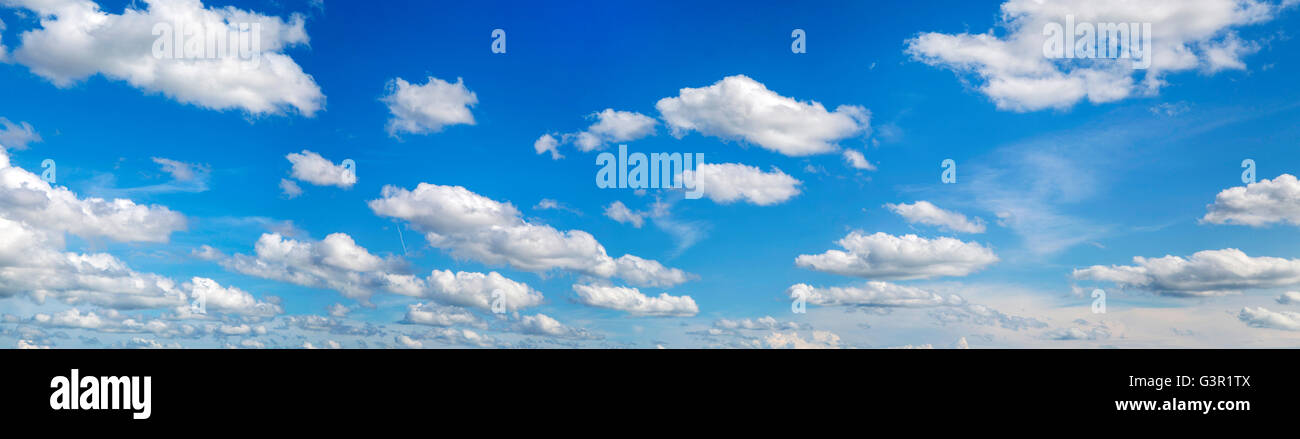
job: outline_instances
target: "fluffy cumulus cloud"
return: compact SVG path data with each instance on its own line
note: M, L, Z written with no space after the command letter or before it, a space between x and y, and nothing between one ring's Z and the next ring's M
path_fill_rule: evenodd
M580 303L590 306L623 311L636 316L666 317L693 316L699 312L698 306L690 296L672 296L662 292L658 297L648 297L635 288L612 286L575 284L573 288L577 295Z
M985 232L986 228L982 219L977 218L972 221L962 214L942 209L927 201L918 201L911 204L886 204L885 207L904 218L911 223L917 223L940 227L949 231L975 234Z
M0 219L0 260L4 261L0 271L0 296L27 293L40 302L50 297L72 304L86 304L125 309L177 307L188 303L188 295L176 281L166 277L132 270L122 261L111 255L103 253L85 254L62 252L43 233L6 219Z
M837 141L869 134L870 113L861 106L841 105L832 112L816 101L801 102L793 98L782 96L743 74L725 78L707 87L681 89L679 96L661 99L655 106L674 135L680 137L692 131L729 140L741 141L789 156L804 156L837 151Z
M199 0L148 0L142 9L135 5L129 6L120 14L107 13L91 0L6 0L0 4L30 11L40 18L40 27L23 32L11 58L60 87L67 87L96 74L122 81L150 93L160 93L181 102L216 110L239 109L255 115L281 113L291 109L309 117L322 108L325 98L315 81L284 51L294 46L305 46L309 43L304 17L295 14L287 20L231 7L205 7ZM248 24L243 55L225 38L227 50L223 57L216 49L220 31ZM170 25L173 38L153 34L158 24ZM180 46L174 43L177 32L184 41ZM191 28L202 36L187 35ZM258 32L251 32L256 23Z
M605 216L617 222L631 225L636 228L640 228L644 225L645 217L645 213L641 212L633 211L620 201L614 201L604 209Z
M1072 271L1075 279L1115 283L1123 287L1147 290L1155 293L1177 296L1214 296L1240 293L1244 290L1282 287L1300 284L1300 259L1285 259L1273 257L1250 257L1239 249L1230 249L1200 251L1187 258L1169 255L1158 258L1134 257L1134 265L1093 266Z
M767 347L775 349L834 349L840 347L841 341L840 337L835 333L828 331L819 331L811 331L812 339L806 339L800 336L798 332L774 332L767 336L763 340Z
M436 326L440 327L463 326L486 327L485 323L472 313L461 308L419 303L409 305L407 312L400 323L418 325Z
M658 261L641 258L634 255L625 255L615 260L616 267L614 277L621 278L634 285L650 287L671 287L696 279L697 276L679 269L667 267Z
M696 170L684 172L687 179L693 178L697 188L704 196L716 202L724 204L742 201L757 205L764 206L782 203L800 194L799 186L803 183L774 167L770 172L765 172L756 167L741 164L727 163L716 164L705 163L697 166Z
M517 208L508 202L498 202L458 186L445 186L422 183L412 190L389 186L384 187L381 198L369 201L369 206L377 215L405 220L424 234L429 244L437 248L449 250L453 255L491 264L506 264L526 271L543 272L558 268L601 278L620 277L629 281L644 281L640 285L666 284L686 277L686 273L676 269L664 269L654 273L640 270L647 265L633 262L641 259L629 254L616 259L608 255L604 247L590 234L581 230L561 231L549 226L533 223L523 219Z
M534 149L537 154L541 154L549 152L553 160L557 160L564 157L557 151L561 141L554 135L550 133L540 136L534 143Z
M1209 205L1207 214L1201 218L1202 223L1219 224L1232 224L1256 227L1278 224L1300 225L1300 180L1290 174L1283 174L1272 180L1266 179L1243 186L1226 189L1217 194L1214 203Z
M1238 318L1247 325L1251 327L1283 330L1292 331L1300 331L1300 313L1292 312L1281 312L1271 311L1262 307L1244 307L1238 315Z
M290 173L292 178L319 186L336 186L342 188L349 188L357 182L357 177L354 169L346 165L347 160L337 165L315 152L304 150L300 153L290 153L285 157L293 164Z
M816 255L801 255L796 258L797 266L814 270L842 275L885 280L918 279L945 276L964 276L998 262L998 258L992 250L974 242L965 242L951 238L926 239L914 235L894 236L880 232L870 235L855 231L837 242L845 250L832 250Z
M445 304L475 308L486 311L493 309L493 304L499 302L502 309L513 312L525 308L541 305L544 299L542 294L523 283L511 280L495 272L485 274L473 272L452 272L448 270L434 270L423 282L427 287L420 290L424 292L419 296L431 298Z
M524 334L566 339L585 340L598 339L602 337L584 329L567 326L553 318L544 314L537 314L522 317L512 326L512 330Z
M200 277L193 277L189 283L192 298L203 301L205 312L214 312L253 317L270 317L284 313L278 298L273 298L270 302L260 301L249 293L235 287L223 287L214 280Z
M23 323L45 328L78 329L104 333L133 334L148 334L167 337L202 335L202 329L197 326L156 319L150 320L136 320L111 309L101 313L91 311L83 312L75 307L51 314L38 313ZM208 325L206 329L217 329L219 325Z
M125 199L106 200L95 198L81 198L65 188L51 186L35 174L10 165L8 154L0 150L0 296L27 294L39 301L51 298L72 304L85 304L124 309L181 307L186 304L196 290L203 292L215 284L199 277L190 283L181 283L164 276L134 271L125 263L111 254L69 252L64 250L66 235L71 234L83 239L105 238L121 242L168 242L171 233L185 227L185 217L164 207L140 205ZM264 314L276 312L276 307L268 304L255 312L256 301L223 300L243 291L218 288L218 309L237 313Z
M51 347L47 345L41 345L29 340L19 339L16 344L16 349L23 350L38 350L51 349Z
M513 281L495 272L481 273L434 270L428 277L422 278L403 272L404 261L394 257L382 258L359 246L348 234L334 233L319 241L302 241L286 238L278 234L263 234L256 243L254 255L237 254L222 261L225 266L241 273L305 286L335 290L350 298L366 300L377 291L433 300L444 304L490 310L494 301L500 300L505 309L512 311L541 304L542 294L525 284Z
M877 167L866 159L863 153L859 151L850 149L845 149L843 154L846 164L852 168L860 170L871 171L877 170Z
M18 150L24 150L28 148L29 144L40 142L42 139L30 123L26 122L15 123L6 118L0 117L0 148ZM0 31L4 30L3 23L0 23ZM0 62L4 58L0 56ZM1 50L0 55L4 55Z
M361 247L347 234L335 233L318 242L300 241L287 238L279 234L269 233L261 236L256 243L254 255L236 254L221 262L226 266L240 273L312 287L333 289L349 297L361 299L368 298L374 291L389 286L387 272L396 269L399 264L397 260L378 257Z
M230 336L259 336L268 334L269 330L265 325L244 323L230 324L215 321L187 320L204 317L199 315L168 315L163 318L145 319L133 317L113 309L107 309L100 312L91 311L83 312L77 308L72 308L51 314L39 313L26 320L25 323L48 328L81 329L104 333L131 334L148 334L168 338L184 337L193 338L205 336L225 337Z
M268 233L261 236L256 243L253 255L237 254L221 261L226 267L244 274L312 287L333 289L349 297L361 299L368 298L373 292L389 287L388 272L399 267L399 261L374 255L359 245L347 234L335 233L320 241L301 241L287 238L277 233Z
M195 277L185 284L164 276L135 271L113 255L104 253L84 254L61 251L62 240L59 235L0 217L0 297L27 293L39 301L52 298L71 304L84 304L120 309L171 308L186 311L192 300L205 300L208 312L250 317L270 317L284 312L275 298L272 302L259 301L245 291L232 287L224 287L211 279Z
M655 128L658 123L654 118L636 112L620 111L609 108L590 115L587 117L596 121L585 130L564 134L550 133L540 136L534 143L534 149L537 154L550 153L552 159L559 159L563 157L558 151L558 147L565 144L571 144L581 152L589 152L606 148L609 144L635 141L655 134Z
M426 342L435 342L443 345L460 346L493 347L502 347L503 345L491 336L484 335L469 329L461 328L434 328L428 331L408 335L397 335L394 340L401 346L409 348L419 348L428 346Z
M102 237L122 242L166 242L171 233L185 228L186 222L184 216L163 206L137 204L127 199L80 198L64 187L53 187L35 174L10 165L8 154L0 153L0 210L5 218L31 225L37 225L46 230L69 233L87 238Z
M394 336L394 340L399 346L410 349L418 349L423 348L423 343L405 334Z
M390 135L397 136L402 133L419 134L427 134L441 131L444 127L463 124L474 125L475 121L470 109L478 103L477 95L464 85L463 79L459 78L456 83L452 83L431 76L424 85L412 84L401 78L392 79L388 84L387 93L381 100L387 105L391 115L387 128Z
M1112 102L1138 94L1155 94L1166 84L1165 77L1172 73L1198 69L1207 73L1245 68L1244 57L1258 49L1258 44L1240 39L1236 31L1242 27L1271 20L1279 10L1297 4L1289 0L1280 3L1260 0L1061 0L1057 1L1009 0L1001 5L1000 32L948 34L928 31L908 40L906 51L916 60L973 77L977 88L1003 110L1024 111L1068 108L1085 99L1094 103ZM1047 26L1053 25L1065 26L1067 16L1072 16L1075 23L1101 24L1112 23L1150 23L1151 41L1144 46L1150 65L1145 69L1133 59L1060 59L1047 57ZM1109 32L1094 30L1092 41L1096 43L1097 35ZM1099 51L1109 45L1097 45Z
M280 181L279 185L283 198L292 199L302 195L303 191L299 185L295 181L283 178Z
M946 296L912 287L877 281L872 281L860 286L819 288L804 284L797 284L786 290L789 297L797 300L801 299L810 304L829 306L903 307L928 307L961 305L965 302L960 296L952 295Z
M628 142L652 135L657 123L655 119L636 112L617 111L612 109L607 109L589 116L597 121L586 130L573 134L573 143L580 151L587 152L603 148L610 143Z

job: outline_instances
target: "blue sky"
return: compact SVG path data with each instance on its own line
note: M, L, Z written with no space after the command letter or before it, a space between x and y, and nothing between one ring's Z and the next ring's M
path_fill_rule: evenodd
M1106 347L1293 347L1300 331L1300 253L1293 244L1300 213L1295 181L1298 102L1294 2L1225 0L1120 2L1030 0L915 3L637 2L252 2L0 0L0 136L9 162L0 214L10 248L0 251L0 346L70 347ZM621 144L633 152L703 153L710 167L705 199L691 200L674 190L600 189L594 183L596 156ZM1119 60L1046 59L1039 29L1068 15L1090 22L1152 23L1154 66L1136 71ZM230 58L157 59L152 53L154 23L237 23L262 23L262 62L251 69ZM945 158L957 163L957 183L941 182ZM56 161L56 182L40 182L44 159ZM792 52L794 29L805 31L806 54ZM493 53L493 29L505 29L505 53ZM213 306L200 315L185 311L203 294ZM111 267L71 262L97 255L115 259ZM1106 313L1095 313L1093 289L1105 290ZM1243 180L1244 159L1255 161L1256 183ZM505 313L490 305L499 290L508 292ZM544 134L555 140L556 157L538 147ZM453 279L435 282L436 269Z

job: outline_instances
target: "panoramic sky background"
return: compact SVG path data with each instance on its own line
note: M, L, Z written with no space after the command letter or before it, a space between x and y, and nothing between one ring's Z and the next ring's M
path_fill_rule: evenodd
M1045 0L894 2L456 2L0 0L0 346L11 348L224 347L257 348L624 347L921 348L1286 347L1300 343L1300 122L1298 0ZM1149 67L1140 70L1130 59L1048 58L1044 27L1077 23L1150 23ZM693 171L704 197L689 200L679 188L598 188L598 154L629 152L703 154L705 162ZM159 23L178 29L257 23L258 57L157 51Z

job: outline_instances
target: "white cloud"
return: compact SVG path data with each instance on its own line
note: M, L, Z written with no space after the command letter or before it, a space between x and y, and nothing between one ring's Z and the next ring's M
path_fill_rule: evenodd
M319 186L335 186L346 189L351 187L358 181L354 169L350 169L342 163L336 165L317 153L304 149L301 153L291 153L285 156L292 164L291 174L292 178ZM286 194L290 192L286 190Z
M139 337L133 337L122 346L132 349L179 349L180 345L176 343L169 344L165 344L155 339Z
M1033 317L1027 317L1007 314L987 306L968 302L959 306L932 310L930 315L942 324L955 323L967 323L986 326L996 326L1014 331L1029 328L1041 328L1048 327L1047 323Z
M953 344L952 348L962 350L966 349L970 349L969 343L965 337L961 337L960 339Z
M317 315L287 315L277 319L282 324L276 329L296 329L314 332L327 332L334 335L365 337L383 336L388 333L383 328L367 321L364 325L351 325L345 320L341 318L334 318Z
M555 133L544 134L534 142L534 149L538 155L549 151L552 158L557 160L564 157L558 152L558 147L563 144L573 144L579 151L586 152L603 149L611 143L631 142L655 134L655 128L658 122L653 118L636 112L620 111L608 108L600 112L590 114L587 118L597 120L584 131L563 134Z
M1200 222L1215 224L1233 224L1259 227L1279 223L1294 225L1300 225L1300 180L1290 174L1283 174L1272 180L1266 179L1243 186L1229 188L1218 193L1214 203L1207 206L1208 211Z
M541 154L546 152L550 152L552 160L557 160L564 157L558 152L558 147L560 143L559 139L548 133L541 136L534 142L534 148L537 154Z
M427 278L401 273L405 262L396 257L382 258L357 245L348 234L334 233L320 241L312 242L289 239L277 234L263 234L256 243L254 256L238 254L221 261L224 266L241 273L305 286L335 290L350 298L367 300L375 291L435 300L442 304L490 310L497 291L505 308L511 311L539 305L543 302L542 294L523 283L513 281L497 273L454 272L447 270L433 270Z
M410 337L406 335L397 335L394 339L395 342L404 347L412 349L418 349L423 347L423 343Z
M840 337L835 333L827 331L812 331L813 336L811 340L807 340L800 337L798 332L785 333L781 332L773 332L763 340L769 348L780 349L784 348L797 349L835 349L840 347L841 341Z
M877 167L866 159L862 152L851 149L844 149L843 156L847 164L854 169L870 171L876 171Z
M204 318L202 315L182 314L167 316L163 319L148 320L133 318L110 308L101 313L91 311L83 313L78 308L71 308L60 312L49 314L37 313L27 323L44 327L55 328L83 329L103 333L130 334L150 334L166 338L185 337L196 338L203 335L211 335L219 337L230 336L265 335L269 332L265 326L251 326L247 324L232 325L228 324L195 324L179 323L180 319Z
M24 150L28 148L29 144L42 141L41 136L35 130L30 123L26 122L14 123L6 118L0 117L0 148L19 150ZM3 46L0 46L0 61L3 61ZM2 21L0 23L0 32L4 29Z
M23 350L47 350L53 348L48 345L41 345L31 340L19 339L16 344L16 349Z
M636 112L616 111L611 108L588 116L598 120L586 130L572 135L574 145L584 152L602 149L609 143L629 142L654 134L654 130L657 123L655 119Z
M502 347L494 338L467 329L459 328L434 328L429 331L413 334L414 338L403 335L399 336L398 342L406 347L418 348L424 345L420 340L430 340L449 345L485 347Z
M842 275L887 280L916 279L944 276L964 276L998 262L998 258L992 250L973 242L963 242L956 239L944 237L931 240L912 235L894 236L880 232L870 235L855 231L836 242L847 251L831 250L819 255L801 255L796 258L796 265L805 268Z
M182 284L161 275L136 272L112 255L104 253L84 254L62 251L62 236L33 228L23 223L0 217L0 296L28 294L38 301L52 298L71 304L88 304L122 309L159 308L187 309L192 298L207 294L212 312L254 317L268 317L283 312L278 304L258 301L249 294L236 288L223 287L210 279L195 277L188 283Z
M323 342L323 346L319 347L316 346L309 341L304 341L301 347L304 349L341 349L342 345L338 341L332 340L326 340Z
M283 195L285 198L292 199L301 195L303 191L299 185L294 181L282 178L279 185Z
M1167 74L1199 68L1210 73L1226 69L1245 69L1242 57L1256 50L1254 44L1241 41L1235 32L1236 28L1271 20L1277 11L1296 2L1286 2L1283 6L1256 0L1153 0L1138 2L1123 0L1008 0L1001 5L1002 32L948 34L929 32L908 40L906 50L914 59L975 77L978 90L992 99L999 109L1018 111L1068 108L1084 99L1097 103L1113 102L1138 94L1155 94L1164 86ZM1045 57L1045 27L1050 23L1065 24L1067 15L1072 15L1076 23L1151 23L1152 38L1149 53L1150 67L1144 70L1135 69L1133 59L1107 60L1056 60Z
M818 288L805 284L796 284L787 289L788 296L793 299L804 299L808 304L831 306L905 307L921 307L956 306L965 303L961 297L954 295L945 296L917 288L878 281L872 281L860 286Z
M271 302L259 301L247 292L235 287L223 287L214 280L200 277L193 277L190 282L190 296L194 298L202 298L207 312L214 312L253 317L270 317L284 313L283 307L278 303L278 298Z
M1293 291L1289 291L1281 294L1276 300L1277 303L1285 305L1294 304L1300 304L1300 292Z
M210 168L205 165L190 163L159 157L153 157L152 160L161 166L163 171L170 175L174 180L184 182L206 179L210 172Z
M537 314L521 317L518 322L514 324L513 330L524 334L550 337L582 340L597 339L600 337L584 329L569 327L554 319L544 314Z
M1180 296L1216 296L1238 293L1242 290L1281 287L1300 284L1300 259L1286 259L1271 257L1251 257L1240 250L1231 248L1219 250L1207 250L1194 253L1189 259L1170 255L1159 258L1133 257L1135 265L1127 266L1096 266L1074 270L1072 275L1076 279L1116 283L1127 288L1138 288L1161 294Z
M6 30L6 26L2 19L0 22L0 63L8 63L8 52L7 48L3 45L2 34Z
M641 272L622 272L619 261L609 256L602 245L589 233L579 230L561 231L551 227L526 221L512 204L495 201L458 186L444 186L421 183L413 191L388 185L383 188L382 198L369 201L369 206L377 215L402 219L409 222L416 230L423 232L428 243L434 247L449 250L454 256L467 258L489 264L508 264L521 270L543 272L557 268L602 278L617 277L664 280Z
M419 303L408 306L407 312L401 323L409 324L448 327L461 325L479 327L486 327L486 323L473 314L463 309L454 307L438 306L430 304Z
M910 223L918 223L940 227L955 232L979 234L985 232L986 228L983 220L978 218L972 221L962 214L942 209L927 201L918 201L911 204L886 204L885 207L903 217Z
M616 268L614 276L625 280L634 285L649 287L672 287L696 279L696 276L679 269L666 267L658 261L645 259L630 254L619 257L615 261Z
M1110 338L1111 334L1107 328L1103 327L1094 327L1086 330L1080 328L1071 327L1067 328L1060 328L1047 331L1043 334L1043 337L1050 340L1068 341L1077 340L1104 340Z
M139 205L127 199L106 200L98 198L79 198L66 188L52 186L35 174L10 165L8 154L0 153L0 210L4 217L32 225L37 225L46 230L71 233L86 238L105 237L120 242L166 242L171 233L185 228L186 222L183 216L163 206L153 205Z
M351 309L339 303L335 303L327 308L328 312L332 317L336 317L340 318L345 317L351 312Z
M1185 113L1191 110L1191 105L1184 101L1177 102L1166 102L1155 105L1149 108L1149 111L1153 114L1164 117L1175 117Z
M181 102L216 110L241 109L255 115L281 113L290 108L310 117L323 106L325 98L311 76L282 51L291 47L308 45L304 16L295 14L288 20L230 7L207 8L197 0L154 0L146 3L146 10L130 6L121 14L106 13L94 2L87 0L46 1L42 0L6 0L7 5L32 11L40 16L41 28L24 32L20 38L22 44L13 51L13 59L62 88L70 87L79 81L96 74L122 81L150 93L160 93ZM197 25L208 31L227 28L228 24L258 23L260 52L245 61L238 56L168 58L154 56L156 41L167 40L154 35L155 24L171 24L180 30ZM186 42L206 43L206 36L186 38Z
M604 209L604 215L620 223L629 224L636 228L640 228L644 225L645 215L643 212L637 212L633 211L620 201L614 201Z
M1290 312L1274 312L1262 307L1251 308L1245 306L1238 315L1239 320L1251 327L1260 328L1277 329L1291 331L1300 331L1300 313Z
M586 305L623 311L638 316L672 317L677 316L693 316L699 312L698 306L690 296L671 296L666 293L662 293L657 297L648 297L635 288L610 286L574 284L573 288L578 295L578 301Z
M718 329L729 330L795 330L800 329L800 325L795 322L782 322L770 316L765 316L761 318L755 319L747 318L739 320L720 319L713 322L713 327Z
M261 235L255 245L255 256L236 254L221 263L233 270L249 275L317 288L328 288L339 292L348 297L363 299L368 298L374 291L384 289L389 285L386 275L400 264L397 260L380 258L357 245L348 234L335 233L316 243L285 238L279 234L269 233Z
M701 88L682 88L678 97L663 98L655 105L675 137L680 137L692 131L729 140L739 140L790 156L802 156L832 152L837 149L836 142L856 136L869 134L869 113L864 107L843 105L830 112L816 101L803 102L779 95L760 83L742 74L725 78L712 85Z
M716 164L705 163L697 166L696 171L685 171L687 179L693 178L698 190L706 197L719 203L726 204L738 201L742 201L761 206L779 204L801 194L799 187L802 182L773 167L771 172L764 172L758 168L741 164L727 163Z
M88 329L100 329L110 324L111 320L100 317L93 312L82 314L77 308L72 308L52 315L46 314L37 314L33 316L32 321L42 325L53 327Z
M84 303L117 308L168 308L187 304L187 295L173 280L153 274L133 271L113 255L101 253L90 254L62 253L47 236L7 219L0 219L0 259L4 259L4 266L0 268L0 296L27 293L39 301L51 297L73 304Z
M474 125L475 121L470 109L478 103L477 95L464 85L463 79L459 78L456 83L451 83L430 76L427 83L423 85L414 85L401 78L394 79L387 84L388 93L381 100L387 105L392 116L388 122L388 133L394 137L401 133L424 134L439 132L445 127L459 124Z
M582 212L565 204L553 199L546 198L539 201L538 205L534 205L534 209L541 210L560 210L565 211L579 215L582 215Z
M134 271L113 255L102 253L85 254L65 251L65 234L75 235L83 239L106 238L123 242L166 242L172 232L184 227L184 217L161 206L144 206L125 199L107 201L96 198L81 199L65 188L52 187L37 175L10 165L7 154L0 150L0 297L26 293L39 302L52 298L71 304L88 304L111 308L173 308L187 305L195 287L193 283L183 285L164 276ZM237 302L222 302L217 306L232 305L226 311L246 313L233 307ZM239 290L223 290L218 293L229 294Z
M542 294L523 283L511 280L493 271L487 274L471 272L458 272L454 273L449 270L434 270L426 280L428 287L423 296L431 298L446 304L475 308L486 311L492 309L492 305L495 300L501 300L504 309L511 312L530 307L541 305L544 299Z

